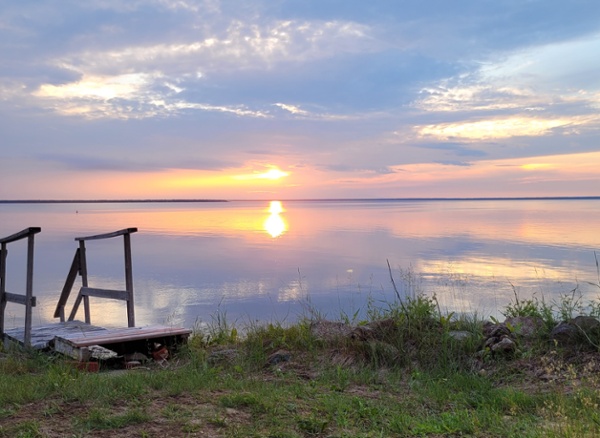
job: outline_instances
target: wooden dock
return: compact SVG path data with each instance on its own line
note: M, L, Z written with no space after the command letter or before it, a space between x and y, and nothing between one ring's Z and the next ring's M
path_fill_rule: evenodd
M95 326L78 321L67 321L43 326L33 327L31 331L31 347L35 349L55 351L66 355L80 361L87 361L91 359L103 359L99 355L108 351L113 352L112 357L122 356L127 354L140 353L149 356L157 343L168 348L185 343L192 330L175 327L155 326L141 327L107 328ZM16 328L5 331L4 340L7 344L14 343L24 345L24 328Z
M166 360L170 350L185 342L191 333L189 329L161 326L135 327L134 298L131 251L131 234L137 232L137 228L129 228L104 234L74 238L79 243L53 316L61 322L32 328L32 309L38 303L32 293L34 236L41 231L41 227L30 227L4 238L0 238L0 339L7 344L15 344L40 350L56 351L82 362L104 360L117 357L127 357L133 354L140 354L162 362ZM86 242L113 238L122 236L124 245L125 290L114 290L88 286L88 268L86 258ZM7 244L27 239L27 259L26 290L24 294L6 292L7 258ZM90 297L125 301L127 309L127 328L104 328L91 324L90 309ZM23 328L4 330L4 314L8 301L25 305L25 323ZM81 278L81 285L67 321L65 307L78 276ZM85 322L74 320L81 303L83 303Z

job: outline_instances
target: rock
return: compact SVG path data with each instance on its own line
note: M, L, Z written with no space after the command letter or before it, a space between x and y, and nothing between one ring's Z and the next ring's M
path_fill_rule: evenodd
M516 349L516 344L513 340L508 337L503 337L500 341L496 343L491 346L491 351L495 353L499 353L506 354L513 353Z
M487 339L491 334L492 330L498 325L490 321L484 321L482 328L483 336L483 337Z
M600 321L595 318L591 316L578 316L570 320L568 324L574 325L588 335L592 334L600 329Z
M325 320L318 320L311 323L310 328L311 333L319 340L326 341L332 341L348 337L352 334L353 327L347 324Z
M562 346L566 346L573 345L576 341L579 334L579 329L575 326L567 322L560 322L551 332L550 337L557 345Z
M567 322L561 322L553 329L550 335L552 340L558 345L562 347L578 348L590 345L590 339L597 339L600 332L600 321L593 317L589 316L579 316Z
M466 331L450 331L449 330L448 335L455 340L460 341L465 341L473 337L473 333Z
M264 367L266 367L278 364L283 362L287 362L290 361L291 357L291 353L287 351L283 350L279 350L268 357Z
M515 335L507 325L503 323L498 323L494 324L486 324L484 327L484 335L483 350L479 353L483 357L486 351L490 351L494 354L509 354L515 352L517 348L516 339Z
M396 337L398 328L396 321L390 318L386 319L373 321L365 325L354 328L351 333L350 337L357 340L364 341L376 340L379 341L388 341Z
M489 338L495 338L499 339L505 336L511 336L512 334L510 330L506 325L502 324L496 324L491 329L489 333L486 337Z
M543 330L544 324L542 319L538 317L528 316L518 316L516 317L510 317L505 319L504 325L511 328L514 333L525 338L531 338L537 335L542 328Z

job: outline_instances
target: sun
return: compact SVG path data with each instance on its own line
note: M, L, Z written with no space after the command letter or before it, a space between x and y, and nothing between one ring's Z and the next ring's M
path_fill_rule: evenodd
M250 174L237 175L233 177L238 180L253 180L260 179L273 180L277 180L286 177L291 173L283 171L276 167L270 167L269 170L262 172L258 172Z
M277 168L271 168L266 172L259 174L258 174L260 178L275 180L285 177L289 175L289 173L281 170Z

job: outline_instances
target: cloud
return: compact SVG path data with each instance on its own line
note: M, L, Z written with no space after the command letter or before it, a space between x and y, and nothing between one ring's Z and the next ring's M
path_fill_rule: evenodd
M272 104L294 115L307 116L310 114L308 111L303 110L298 107L294 105L279 103Z
M358 173L378 175L384 175L397 172L398 171L387 166L379 167L361 166L363 167L340 164L330 164L332 165L323 166L324 169L337 172L354 173L354 172Z
M276 20L266 23L248 22L232 19L223 30L211 29L211 25L203 24L197 33L206 35L198 39L190 40L191 32L183 32L179 42L163 42L156 44L131 45L106 49L95 47L63 54L47 61L49 67L61 72L64 80L59 83L53 81L40 83L31 94L42 106L66 115L75 115L90 118L115 118L119 119L161 117L177 114L184 110L191 110L226 113L241 117L267 117L267 111L257 107L252 108L244 103L226 104L217 101L213 92L209 101L198 100L198 95L213 83L213 77L222 73L242 75L244 71L267 71L282 63L308 63L340 54L376 50L376 43L369 35L369 28L361 24L336 20L328 21L310 21ZM22 94L25 90L14 83L0 80L0 86L11 91L7 96ZM290 104L274 104L297 117L310 114ZM187 2L158 2L176 8L186 7ZM315 118L335 118L340 116L319 113ZM96 7L114 4L99 2Z
M370 30L367 26L356 23L340 21L312 21L277 20L264 24L232 19L224 29L214 29L208 24L204 24L194 32L189 29L176 41L153 44L140 44L108 49L96 48L63 55L57 62L61 65L86 73L107 74L121 74L132 69L140 71L156 71L162 74L176 77L184 75L201 76L206 74L225 71L264 70L282 62L302 63L309 62L343 53L357 53L376 50L379 45L369 34Z
M464 139L462 140L482 141L504 139L514 137L531 136L540 137L560 131L563 135L578 134L578 127L595 126L600 122L600 116L559 117L555 118L513 116L511 117L491 117L484 120L446 123L422 126L416 126L415 131L420 138L435 138L441 140Z
M291 172L292 196L307 188L320 197L322 184L328 186L329 193L394 194L397 187L422 187L423 193L435 186L448 189L447 181L458 181L455 190L472 190L482 168L498 179L526 174L540 182L551 174L576 178L536 157L598 150L600 95L600 60L594 54L600 51L599 3L584 2L576 7L558 0L514 2L448 1L357 3L275 0L227 2L216 0L92 0L84 2L65 0L60 9L53 3L8 2L0 11L0 124L4 155L20 158L20 166L38 170L36 159L51 150L57 155L43 157L55 173L46 181L79 174L70 170L90 171L98 180L103 170L124 179L128 168L139 179L137 187L144 188L141 173L188 169L177 174L183 187L191 177L190 194L202 184L194 169L246 174L246 163L258 159ZM209 179L215 191L222 179ZM80 184L71 180L60 187L76 187ZM120 160L124 152L136 163Z
M471 145L463 143L458 143L447 141L435 143L425 143L421 142L417 145L421 149L428 149L441 150L446 152L450 152L460 157L467 157L478 158L487 156L489 154L484 150L476 149ZM479 143L479 147L493 147L493 144L483 144Z
M97 118L111 118L122 119L156 117L167 116L179 113L184 110L197 110L209 112L226 113L242 117L267 117L266 113L259 110L251 110L242 105L236 106L214 105L203 103L188 102L175 97L184 90L168 82L160 75L138 73L113 76L85 76L79 81L60 85L44 84L32 95L44 100L46 106L63 115L76 115L92 119Z
M174 169L181 169L205 171L220 171L235 168L239 166L239 162L231 161L223 159L219 160L190 158L183 160L177 157L164 157L159 160L151 157L144 159L132 156L128 156L120 159L116 158L95 155L89 152L83 153L45 153L37 154L36 158L39 162L47 164L49 163L58 164L61 168L73 171L98 172L106 172L139 173L167 171Z
M473 166L473 163L461 161L436 161L437 164L452 166L467 167Z
M600 52L600 34L594 34L584 38L515 50L502 56L500 61L488 61L480 63L477 69L440 81L437 86L422 88L420 92L421 97L413 103L416 107L426 111L446 112L507 110L540 111L544 110L551 111L556 107L562 105L578 106L580 112L589 112L590 108L597 106L600 89L600 78L589 73L600 70L600 59L589 54Z
M151 83L153 79L151 75L140 73L126 74L114 76L87 76L76 82L72 82L58 85L46 84L41 85L38 90L33 93L34 96L45 98L63 99L67 100L76 98L89 99L96 99L104 101L116 98L129 98L137 95Z

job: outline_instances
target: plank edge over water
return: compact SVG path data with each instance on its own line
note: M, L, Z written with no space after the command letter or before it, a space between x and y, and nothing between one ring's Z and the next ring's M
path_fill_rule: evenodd
M66 341L76 347L84 347L99 344L107 344L165 337L178 336L186 336L190 335L192 331L188 329L159 326L151 326L147 327L141 327L105 329L86 334L78 333L72 333L56 336L56 340Z

